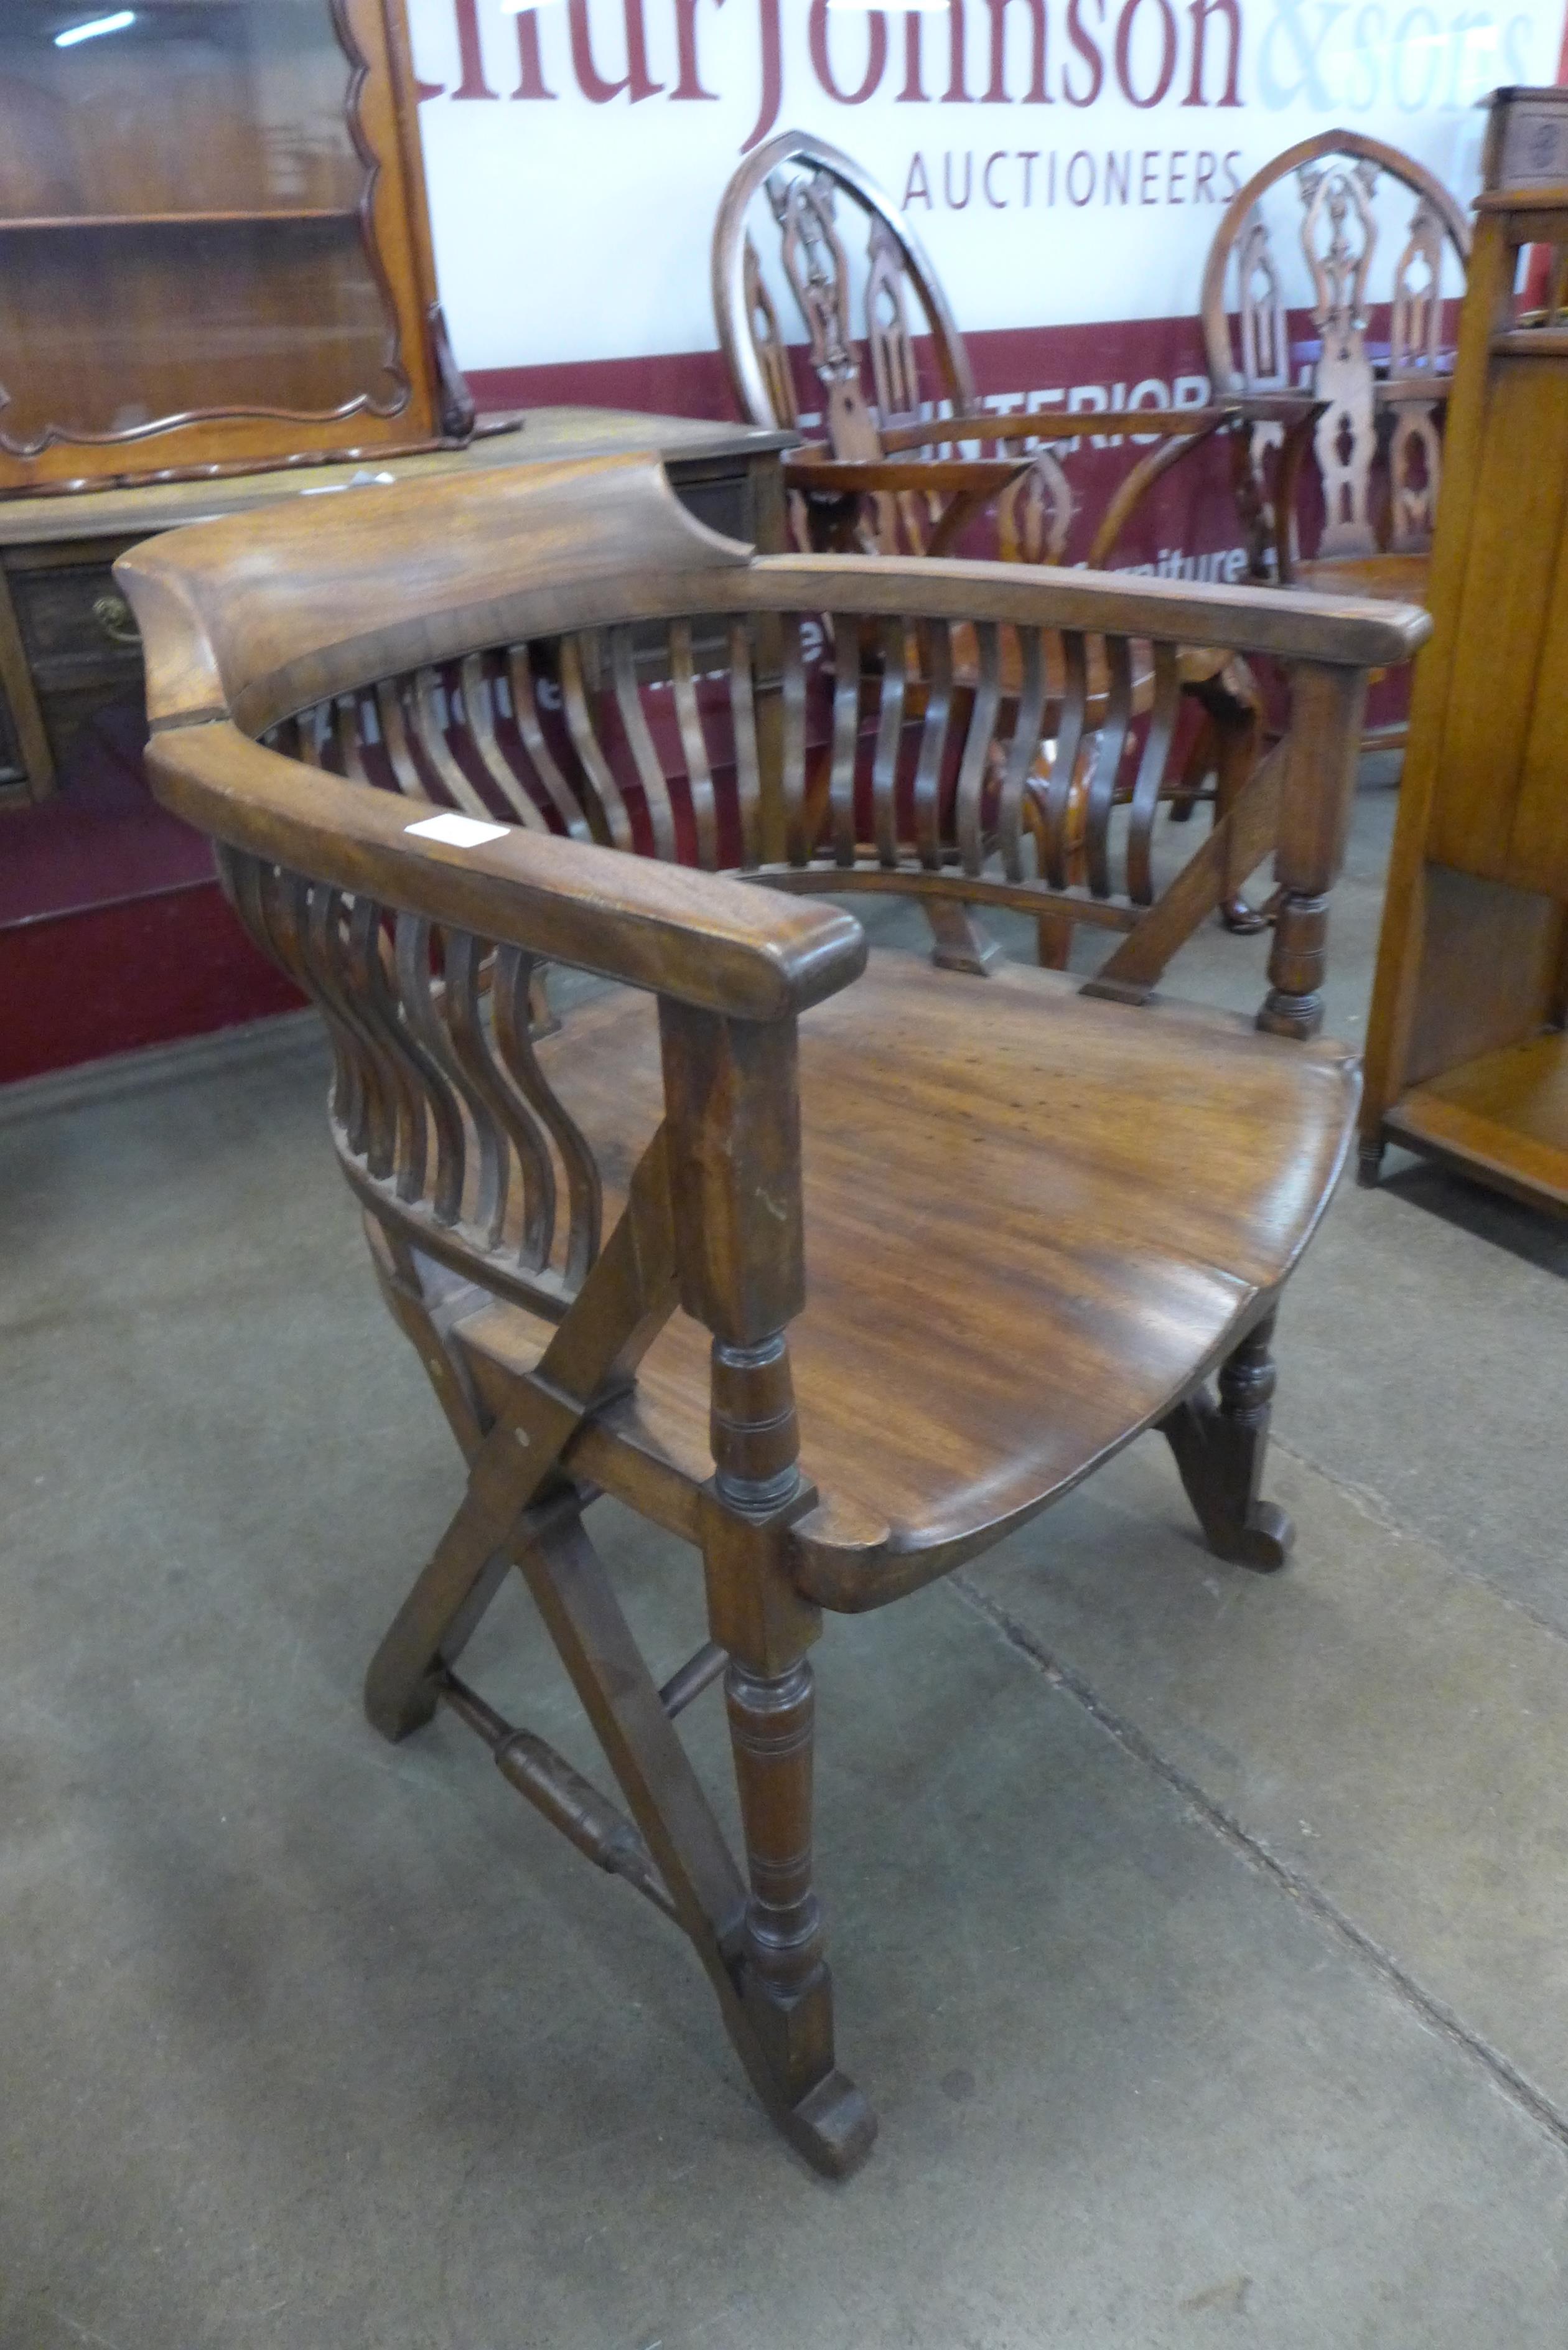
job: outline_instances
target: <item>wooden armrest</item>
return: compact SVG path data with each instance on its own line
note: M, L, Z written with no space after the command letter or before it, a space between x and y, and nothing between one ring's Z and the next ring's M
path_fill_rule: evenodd
M919 460L899 463L880 459L857 461L805 456L784 463L785 486L805 492L842 495L914 493L936 495L969 494L983 499L1000 494L1029 470L1030 458Z
M1189 436L1207 434L1227 421L1291 423L1325 404L1304 393L1226 394L1202 407L1165 410L1148 409L992 414L984 411L890 427L883 434L884 448L890 452L936 443L971 440L1052 442L1089 437Z
M865 966L866 935L853 917L700 871L505 825L472 847L449 845L411 829L443 812L308 767L255 743L225 720L154 733L147 764L156 795L173 812L226 844L343 889L710 1013L758 1022L785 1019L852 982Z

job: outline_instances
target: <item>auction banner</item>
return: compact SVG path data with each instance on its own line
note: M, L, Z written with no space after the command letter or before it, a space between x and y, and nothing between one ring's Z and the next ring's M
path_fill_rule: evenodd
M982 390L998 408L1062 406L1091 411L1203 401L1209 388L1196 312L1204 261L1225 203L1252 174L1287 146L1335 126L1377 138L1426 165L1467 207L1478 185L1483 94L1500 84L1554 81L1563 36L1563 0L944 0L916 11L806 0L555 0L513 14L494 0L410 0L439 274L454 348L484 405L572 400L687 414L733 415L711 308L709 242L723 187L744 153L784 129L807 130L853 154L905 211L936 265ZM1289 182L1269 223L1293 314L1310 317L1311 288L1299 249L1300 196ZM1407 235L1413 199L1385 183L1377 206L1386 274ZM1226 556L1220 505L1207 498L1188 536ZM786 337L805 342L804 325L781 309Z

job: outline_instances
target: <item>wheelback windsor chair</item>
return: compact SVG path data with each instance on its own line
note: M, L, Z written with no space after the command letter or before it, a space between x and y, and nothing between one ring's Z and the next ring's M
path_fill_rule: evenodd
M729 181L715 222L711 262L716 326L738 410L753 423L820 431L821 440L785 463L801 540L884 554L943 554L971 545L983 515L993 551L1004 560L1058 565L1066 559L1075 504L1064 462L1104 420L1039 411L1004 415L981 408L970 357L940 281L914 228L875 179L849 156L810 133L790 130L753 151ZM1266 424L1277 436L1313 409L1283 386L1231 390L1220 402L1201 408L1137 408L1132 434L1141 450L1106 502L1082 551L1090 568L1107 567L1146 500L1172 470L1220 435L1245 448ZM1244 662L1230 649L1190 646L1181 649L1180 684L1202 720L1166 792L1180 817L1209 795L1222 816L1261 755L1261 694ZM806 332L800 359L820 406L814 419L801 407L794 352L780 321L787 299ZM1155 682L1146 651L1136 648L1127 684L1136 715L1149 711ZM1065 963L1071 928L1059 915L1042 922L1041 961ZM1087 716L1091 736L1112 712L1109 680L1093 677ZM1236 889L1221 908L1229 928L1250 932L1262 925ZM975 967L973 950L961 960L949 939L937 955L953 967ZM1086 775L1079 775L1074 802L1075 828L1082 821ZM1024 821L1035 823L1034 795L1025 792Z
M1276 1298L1336 1179L1358 1094L1349 1054L1316 1041L1327 893L1340 856L1366 669L1406 657L1427 624L1400 608L971 563L756 555L693 522L652 462L633 459L373 489L171 534L117 567L145 634L158 796L209 835L244 922L322 1009L336 1055L330 1127L391 1312L419 1351L469 1466L465 1495L369 1669L369 1719L396 1740L450 1706L542 1815L685 1929L709 1974L729 2034L770 2115L818 2169L848 2171L875 2135L869 2106L838 2066L812 1857L813 1647L825 1610L868 1610L912 1591L1022 1524L1144 1428L1163 1429L1211 1547L1262 1569L1282 1562L1290 1528L1261 1494ZM853 915L815 897L860 888L1028 905L1073 894L1024 862L1019 808L1054 663L1081 721L1088 636L1113 673L1148 641L1170 709L1180 644L1272 654L1291 671L1294 722L1251 791L1276 792L1282 903L1259 1022L1147 1000L1166 954L1214 904L1220 879L1204 849L1158 899L1147 854L1159 757L1147 748L1130 811L1095 800L1081 910L1121 936L1097 983L1018 966L986 984L867 944ZM629 1816L460 1679L461 1650L513 1564L521 1569L623 1791ZM606 1492L700 1549L711 1638L661 1688L632 1639L582 1519ZM743 1830L743 1874L721 1834L673 1724L681 1707L722 1675ZM828 852L804 838L813 696L807 621L834 629ZM545 959L611 981L545 1035L534 983ZM960 714L940 684L957 629L978 639L991 686ZM1026 681L1002 736L996 641L1008 631ZM855 768L869 762L877 840L855 839ZM738 834L726 840L713 778L729 767ZM911 723L907 688L917 670L932 686Z
M1231 440L1234 489L1251 547L1250 576L1320 591L1424 603L1441 475L1441 432L1453 363L1453 307L1464 290L1472 238L1455 197L1413 157L1364 134L1335 129L1310 137L1275 157L1240 190L1222 216L1205 265L1200 308L1212 388L1220 398L1308 390L1314 401L1290 423L1263 417ZM1309 452L1321 491L1323 521L1314 554L1303 559L1299 547L1302 475ZM1294 179L1296 267L1281 253L1271 232L1271 202ZM1402 744L1407 729L1401 720L1367 738L1390 749ZM1380 277L1373 266L1392 217L1397 242ZM1290 207L1274 204L1273 230L1289 230ZM1293 328L1291 291L1308 296Z

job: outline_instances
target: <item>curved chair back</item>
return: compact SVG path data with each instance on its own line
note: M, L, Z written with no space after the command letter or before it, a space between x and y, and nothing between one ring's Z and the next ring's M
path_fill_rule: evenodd
M1469 250L1469 229L1453 196L1415 159L1363 134L1336 129L1303 140L1275 158L1241 189L1223 215L1209 255L1202 287L1202 322L1215 397L1283 391L1306 384L1325 403L1314 434L1314 454L1324 489L1324 523L1318 552L1324 558L1370 558L1382 552L1418 553L1429 546L1440 478L1439 416L1453 358L1445 345L1445 305L1462 293ZM1377 199L1380 176L1414 199L1403 236L1390 253ZM1293 291L1303 296L1311 324L1304 335L1292 331ZM1279 429L1262 426L1254 436L1258 454ZM1293 203L1268 200L1293 182Z
M779 313L784 288L806 329L808 363L820 389L823 436L837 458L866 459L881 454L883 431L920 415L924 401L947 400L961 415L974 408L973 380L966 352L934 270L911 226L876 181L850 157L808 133L787 130L748 156L727 187L716 223L712 257L714 307L722 348L742 413L754 423L787 429L803 421L790 356ZM929 338L930 378L921 384L916 338Z

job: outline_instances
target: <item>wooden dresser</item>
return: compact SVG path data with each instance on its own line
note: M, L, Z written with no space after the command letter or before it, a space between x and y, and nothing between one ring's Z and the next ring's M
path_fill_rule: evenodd
M565 407L528 411L520 429L432 453L84 493L0 502L0 806L47 797L86 729L110 705L140 702L141 662L136 629L110 576L114 558L139 541L187 522L244 511L295 497L373 494L377 477L406 478L655 448L666 462L673 485L691 510L715 529L773 549L784 544L780 452L797 443L794 433L624 411ZM0 814L0 856L5 854L4 818Z

